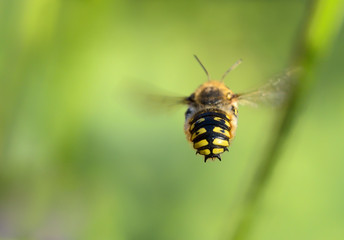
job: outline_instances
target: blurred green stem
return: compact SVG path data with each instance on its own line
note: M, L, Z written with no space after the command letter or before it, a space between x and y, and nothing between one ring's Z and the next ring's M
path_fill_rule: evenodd
M344 13L344 1L340 0L319 0L317 1L311 1L306 10L305 17L298 36L294 55L291 62L293 66L300 66L302 70L292 91L281 121L278 126L276 133L272 138L265 155L258 167L245 195L241 206L237 214L238 217L229 239L246 239L254 219L253 214L256 205L266 186L277 163L285 142L302 106L306 101L306 96L314 82L314 72L319 62L326 54L330 49L335 38L338 34L342 24Z

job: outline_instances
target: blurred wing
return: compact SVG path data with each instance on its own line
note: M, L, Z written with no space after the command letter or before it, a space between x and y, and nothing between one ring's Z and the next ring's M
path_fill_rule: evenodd
M142 109L146 110L150 112L165 112L174 108L188 103L188 97L181 97L175 96L153 86L149 84L144 84L140 83L131 81L126 81L126 86L122 88L125 89L124 94L129 97L129 101L138 107Z
M256 106L263 104L263 105L278 106L282 105L286 100L290 94L292 88L294 84L295 80L294 80L296 75L299 71L298 69L294 69L286 71L282 74L276 76L267 82L268 83L253 91L245 93L239 94L237 98L239 103L239 104Z
M161 108L170 108L178 106L178 105L187 104L187 97L180 97L163 95L157 94L145 93L141 92L141 96L140 97L143 101L142 103L149 105L152 107Z

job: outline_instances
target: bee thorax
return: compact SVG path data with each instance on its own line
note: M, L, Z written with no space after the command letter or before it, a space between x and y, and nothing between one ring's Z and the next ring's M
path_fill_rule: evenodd
M222 92L218 88L214 87L206 87L208 88L204 88L200 93L198 97L198 102L204 105L215 104L217 104L223 101L224 96Z

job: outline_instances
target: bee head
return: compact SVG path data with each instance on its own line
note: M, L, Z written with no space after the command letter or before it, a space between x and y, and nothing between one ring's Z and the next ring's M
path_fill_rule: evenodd
M233 93L232 92L229 88L225 86L223 82L215 81L208 81L200 86L195 92L192 96L193 96L195 102L202 105L219 105L228 104L230 103L230 99Z
M237 67L242 61L241 59L235 63L225 72L220 81L211 80L209 73L201 62L195 54L194 56L203 69L206 74L208 78L208 82L204 83L191 95L187 98L187 102L191 105L199 105L206 106L223 105L230 104L233 97L233 93L223 82L223 81L227 74Z

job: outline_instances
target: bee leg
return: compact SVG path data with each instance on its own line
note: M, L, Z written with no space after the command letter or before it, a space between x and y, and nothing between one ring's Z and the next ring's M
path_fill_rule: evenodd
M229 151L227 147L226 148L225 146L224 151Z
M215 155L214 157L218 158L219 161L221 161L221 159L220 155Z
M210 157L208 156L204 156L204 163L206 163L208 158Z

